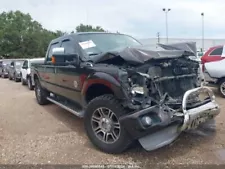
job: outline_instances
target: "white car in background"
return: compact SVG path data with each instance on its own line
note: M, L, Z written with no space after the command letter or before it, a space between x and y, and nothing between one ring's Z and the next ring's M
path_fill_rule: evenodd
M204 64L204 73L205 79L209 86L214 86L218 87L218 90L220 94L224 97L225 97L225 59L221 60L212 62L208 62Z
M25 60L21 69L21 79L22 85L28 85L28 88L31 90L35 89L34 88L34 83L31 81L33 81L32 78L32 65L35 64L39 64L44 63L44 58L35 58L31 59L27 59Z

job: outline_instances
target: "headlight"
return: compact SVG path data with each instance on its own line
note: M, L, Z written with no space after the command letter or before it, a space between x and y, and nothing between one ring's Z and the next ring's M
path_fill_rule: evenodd
M135 94L139 94L143 95L144 93L144 87L138 86L133 87L131 90L131 92L134 96Z

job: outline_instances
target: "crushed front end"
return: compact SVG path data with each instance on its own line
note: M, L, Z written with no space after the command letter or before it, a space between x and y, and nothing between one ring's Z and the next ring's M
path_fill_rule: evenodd
M119 76L123 88L123 92L126 94L127 100L124 104L130 111L130 113L120 118L121 123L134 139L138 139L142 146L148 151L156 149L169 144L177 138L182 131L192 130L198 128L199 125L206 123L215 118L215 116L219 114L220 110L219 105L216 103L214 94L210 89L201 85L198 80L198 74L199 64L187 57L181 57L179 58L171 58L157 59L142 65L135 68L128 67L122 71L121 71Z

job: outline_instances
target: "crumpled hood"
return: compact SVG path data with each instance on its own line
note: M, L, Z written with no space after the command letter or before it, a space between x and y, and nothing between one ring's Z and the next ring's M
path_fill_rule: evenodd
M94 57L93 60L94 63L99 63L111 60L120 59L122 59L128 63L133 64L142 64L152 59L159 59L174 58L188 56L196 56L196 43L194 42L185 42L187 43L167 44L168 45L159 44L160 47L164 49L157 51L150 50L148 46L129 47L122 49L115 50L110 52L104 53L100 55Z

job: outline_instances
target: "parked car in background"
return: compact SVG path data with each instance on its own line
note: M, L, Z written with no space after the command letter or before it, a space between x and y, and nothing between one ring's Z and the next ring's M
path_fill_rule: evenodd
M221 46L216 46L209 48L201 58L202 65L203 64L210 62L219 61L224 59L223 55L224 57L225 55L225 51L224 46L220 45Z
M24 60L14 60L10 63L9 70L9 80L13 80L12 79L16 82L20 81L21 79L21 68L23 64Z
M2 60L2 63L0 67L0 76L4 78L7 78L8 76L8 71L9 65L11 61L9 60Z
M203 67L205 80L207 83L207 85L217 87L219 92L223 98L224 96L225 98L225 59L222 59L222 60L210 62L205 63Z
M22 85L28 85L28 87L31 91L32 90L34 89L34 85L31 74L31 69L32 65L37 64L44 63L44 59L46 58L34 58L32 59L27 59L25 60L21 69L21 79Z
M202 68L204 75L205 80L209 86L213 86L217 87L220 94L224 97L225 97L225 59L224 61L225 55L225 50L224 46L220 45L221 46L215 46L210 48L201 58Z

